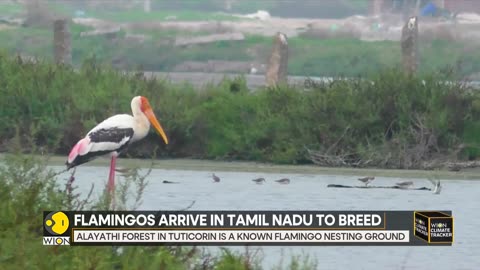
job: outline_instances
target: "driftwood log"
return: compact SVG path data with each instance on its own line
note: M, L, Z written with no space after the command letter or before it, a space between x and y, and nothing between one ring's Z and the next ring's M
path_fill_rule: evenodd
M364 159L366 160L352 158L352 155L339 155L327 154L324 152L307 149L307 153L310 160L315 164L319 166L334 167L373 167L378 166L383 167L380 161L370 158ZM433 170L436 169L447 169L450 171L459 171L463 169L474 168L480 167L480 160L470 161L456 161L441 159L436 159L432 160L424 161L412 165L409 169Z
M365 160L361 160L354 158L354 155L347 154L341 155L329 154L324 152L307 149L308 154L311 161L315 164L320 166L335 167L365 167L369 165L373 165L371 159Z
M432 191L432 189L430 188L425 187L415 188L404 188L397 186L352 186L336 184L330 184L326 186L329 188L350 188L369 189L391 189L410 190L415 190L428 191Z
M477 161L446 161L442 162L440 161L436 161L424 162L422 165L422 169L431 170L439 168L446 168L451 171L459 171L463 169L474 168L480 167L480 160L475 160Z
M441 150L438 144L438 136L432 128L428 128L425 123L425 118L417 114L411 116L410 137L414 142L403 142L399 140L390 140L387 144L376 147L369 147L365 150L361 152L350 149L345 149L338 146L345 136L349 137L354 136L351 132L351 128L347 126L344 132L333 142L324 141L324 146L329 146L318 150L314 150L305 148L308 158L315 164L319 166L334 167L376 167L394 169L419 169L423 170L446 169L453 171L459 171L463 169L480 167L480 160L470 161L462 161L458 159L459 153L469 145L463 143L456 146L450 151L446 152Z

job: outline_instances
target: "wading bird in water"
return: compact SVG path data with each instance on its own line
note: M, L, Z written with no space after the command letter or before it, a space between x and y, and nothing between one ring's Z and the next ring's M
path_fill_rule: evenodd
M366 186L376 178L372 176L366 176L368 177L359 178L357 179L365 184L365 186Z
M290 183L290 179L286 178L281 178L283 179L276 180L274 181L279 183L282 184L288 184Z
M117 156L132 143L140 140L147 136L151 124L163 139L166 144L168 144L168 139L163 129L155 116L147 98L141 96L137 96L132 99L131 103L132 115L124 114L115 115L105 120L88 132L86 136L77 143L72 149L66 162L67 170L87 162L99 156L110 155L111 159L109 178L107 187L108 191L112 194L114 190L115 180L115 168Z
M441 185L440 180L436 179L437 180L434 180L430 178L427 179L434 185L433 192L435 194L440 194L441 190L442 190L442 186Z
M213 173L212 176L213 182L217 183L220 182L220 178Z
M266 182L264 178L258 178L251 180L257 184L264 184L262 183Z

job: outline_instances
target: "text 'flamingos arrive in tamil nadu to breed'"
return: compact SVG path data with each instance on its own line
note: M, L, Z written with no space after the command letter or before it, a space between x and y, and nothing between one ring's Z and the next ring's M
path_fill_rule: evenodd
M111 155L110 173L107 187L109 192L113 194L115 182L114 178L116 159L119 154L129 145L146 137L150 128L151 123L158 134L162 137L166 144L168 144L168 139L163 129L155 116L147 98L141 96L137 96L132 99L131 103L132 115L124 114L115 115L105 120L88 132L86 136L77 143L72 149L68 157L66 164L67 170L87 162L99 156L106 155Z

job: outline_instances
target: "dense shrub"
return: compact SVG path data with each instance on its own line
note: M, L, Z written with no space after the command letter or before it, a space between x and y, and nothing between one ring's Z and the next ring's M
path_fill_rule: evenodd
M379 166L394 167L409 167L413 163L450 152L462 142L467 145L462 158L475 159L478 155L478 130L480 115L479 96L476 90L459 83L451 83L445 74L433 74L412 78L395 69L386 70L369 78L341 79L325 83L306 82L304 86L281 86L276 89L260 89L253 91L247 88L244 79L227 80L197 90L187 84L173 84L165 80L146 79L140 74L125 74L97 64L93 59L86 61L79 70L40 62L36 64L0 55L0 118L0 137L3 143L3 151L18 127L21 135L35 133L34 143L62 155L93 126L112 114L130 112L130 99L137 94L148 97L172 142L166 148L159 138L153 134L128 153L133 156L150 156L152 147L159 146L159 156L255 160L285 163L307 163L306 149L314 149L355 159L384 160ZM391 159L385 160L385 155L390 155Z

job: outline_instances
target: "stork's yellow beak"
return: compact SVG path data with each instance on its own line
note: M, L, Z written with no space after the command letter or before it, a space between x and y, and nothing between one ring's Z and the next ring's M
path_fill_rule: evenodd
M167 145L168 143L168 139L163 129L157 119L150 106L144 110L144 113L150 122L153 126L156 131L162 138Z

